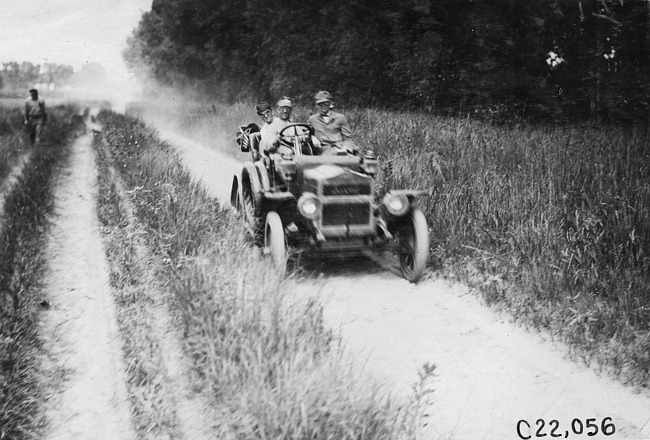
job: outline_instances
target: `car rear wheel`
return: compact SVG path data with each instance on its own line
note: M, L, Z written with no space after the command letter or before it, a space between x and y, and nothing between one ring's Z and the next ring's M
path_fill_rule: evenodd
M405 279L411 282L416 282L420 277L425 269L429 251L429 236L427 223L424 215L419 209L414 209L410 216L397 230L398 248L398 253L401 271Z
M266 217L266 221L264 239L264 250L269 253L276 268L277 269L283 272L286 270L287 248L286 239L281 219L277 212L271 210Z
M257 208L252 190L249 184L245 184L242 188L242 196L239 202L244 218L244 220L249 231L258 245L260 241L260 220L258 214L258 208Z

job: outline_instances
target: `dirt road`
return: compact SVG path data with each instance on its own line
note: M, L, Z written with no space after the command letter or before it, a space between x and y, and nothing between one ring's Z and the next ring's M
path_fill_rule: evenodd
M109 268L98 220L98 172L89 129L87 134L79 137L72 146L70 162L60 174L55 187L55 209L52 228L45 253L48 266L43 288L44 299L40 333L42 337L44 353L40 360L41 382L45 390L44 427L45 439L124 440L139 438L202 440L212 438L210 421L215 417L208 415L207 404L192 387L189 365L182 352L179 333L173 329L165 297L155 287L152 292L138 291L139 305L126 302L119 292L113 292L109 282ZM158 356L136 358L131 351L125 350L126 332L136 336L146 330L147 337L139 339L149 346L142 348L143 353L151 348ZM142 366L138 378L125 374L125 366L139 363L155 362L155 369L146 370ZM136 247L141 262L149 259L139 241ZM133 225L124 223L119 228L131 228L130 232L137 236ZM132 206L123 205L132 217ZM89 124L89 128L99 129L97 125ZM116 304L114 294L122 300Z
M55 200L55 218L46 252L49 269L43 290L50 309L43 312L41 334L44 338L43 345L47 353L42 360L43 382L49 395L45 410L47 429L46 439L127 439L136 438L131 427L121 350L121 341L115 317L115 307L108 280L108 268L101 239L95 206L97 194L97 173L90 135L84 135L76 140L72 148L70 163L57 182Z
M294 282L293 286L299 295L317 295L323 302L327 323L341 332L349 352L372 374L393 383L396 394L408 395L422 365L427 362L436 365L436 376L433 380L433 404L426 410L430 416L423 438L503 439L546 437L650 439L650 399L606 378L600 377L590 369L566 360L563 348L542 335L530 333L489 310L465 286L448 284L432 275L417 285L410 284L395 274L370 262L353 264L335 263L321 266L313 276ZM214 150L170 132L161 132L162 136L178 147L186 164L197 178L203 181L210 193L227 203L233 173L239 171L239 164ZM610 423L615 425L615 434L607 436L602 434L603 423ZM598 424L599 435L588 436L587 424Z

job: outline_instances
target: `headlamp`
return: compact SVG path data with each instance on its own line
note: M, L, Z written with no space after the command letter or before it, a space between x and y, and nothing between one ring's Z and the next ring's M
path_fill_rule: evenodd
M301 215L310 220L316 218L319 214L321 205L320 201L315 194L307 192L300 197L297 203L298 208Z
M383 203L387 210L390 214L396 217L400 217L404 215L408 212L410 208L410 204L408 198L403 194L397 193L399 194L391 193L390 192L383 198Z

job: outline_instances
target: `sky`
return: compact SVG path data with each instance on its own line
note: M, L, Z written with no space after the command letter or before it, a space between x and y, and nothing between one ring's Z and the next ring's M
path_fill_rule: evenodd
M29 61L35 64L53 63L71 65L77 72L84 64L95 62L102 64L106 70L110 78L117 81L128 80L131 76L123 62L121 54L126 45L126 40L138 23L142 14L150 9L153 0L0 0L0 63L12 61Z

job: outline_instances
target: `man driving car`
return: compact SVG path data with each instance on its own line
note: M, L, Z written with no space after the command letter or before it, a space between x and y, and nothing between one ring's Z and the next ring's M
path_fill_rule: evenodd
M260 147L262 151L268 154L275 153L282 153L285 147L279 144L279 132L288 125L292 123L290 119L292 110L292 103L291 99L287 97L283 97L277 102L276 109L279 117L274 117L271 107L268 103L259 103L257 109L258 113L265 123L260 130L261 134Z
M290 97L284 96L278 101L276 106L276 110L281 121L285 121L285 126L292 122L291 119L292 107L293 103Z

